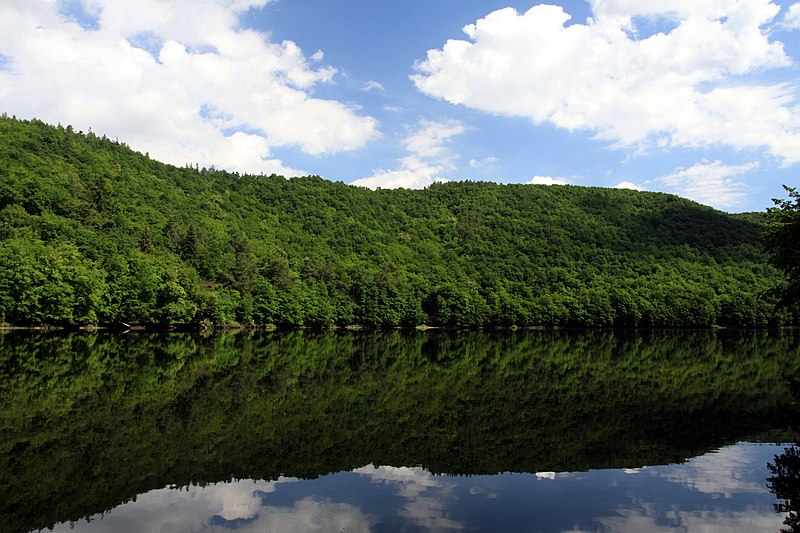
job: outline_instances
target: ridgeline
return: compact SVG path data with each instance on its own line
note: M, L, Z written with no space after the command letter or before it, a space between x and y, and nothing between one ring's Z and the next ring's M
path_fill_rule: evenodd
M146 325L273 325L284 327L364 326L521 327L585 326L658 327L761 326L796 323L798 317L777 308L774 289L785 283L784 275L769 265L760 241L762 215L730 215L668 194L569 186L507 185L478 182L438 183L424 190L370 190L312 177L286 178L166 165L106 137L4 116L0 120L0 322L19 325L141 324Z

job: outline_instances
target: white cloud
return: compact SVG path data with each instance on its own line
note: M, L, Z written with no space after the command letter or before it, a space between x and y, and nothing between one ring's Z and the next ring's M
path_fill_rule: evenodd
M475 168L479 168L492 165L498 162L499 158L493 156L489 156L480 160L472 159L469 162L470 167Z
M320 51L307 58L291 40L273 44L264 34L239 28L238 13L265 5L268 0L198 0L122 2L111 0L83 0L83 15L93 17L93 25L81 25L74 14L58 12L58 3L45 0L0 3L0 52L5 58L6 68L0 70L0 108L11 114L67 124L123 140L137 150L147 151L155 158L176 164L195 163L251 172L300 173L270 156L273 147L295 146L312 155L356 149L378 135L376 120L341 102L314 98L311 93L317 85L332 83L336 70L328 66L311 67L323 58Z
M790 5L784 17L781 25L783 28L791 30L800 29L800 2Z
M638 0L588 0L596 16L642 17L665 16L680 19L692 15L717 18L725 16L728 10L735 5L737 0L649 0L645 2ZM760 1L753 5L769 3L764 1Z
M377 92L382 94L385 93L385 89L382 84L373 80L370 80L363 86L361 90L367 92Z
M745 185L738 177L758 167L758 163L752 163L741 165L727 165L718 160L713 162L704 161L688 168L677 170L671 174L657 178L656 181L665 186L668 191L720 209L735 208L746 198Z
M593 17L583 23L567 25L571 17L558 5L536 5L523 14L505 7L463 28L469 40L449 40L441 49L429 51L426 59L416 65L417 73L411 77L421 92L447 101L499 115L528 117L536 124L548 122L564 129L591 131L597 139L635 150L656 146L703 147L725 145L740 149L761 147L788 166L800 162L800 118L794 86L787 83L765 84L753 80L754 75L768 69L787 67L791 63L780 42L771 41L766 26L774 20L780 8L770 0L592 0ZM671 31L638 38L636 22L645 19L670 21Z
M451 138L464 133L466 129L460 122L456 121L437 122L422 120L417 130L403 140L403 145L410 154L398 160L399 168L392 170L376 170L372 176L354 180L351 184L371 188L423 188L437 181L447 181L443 174L456 168L455 164L456 156L450 152L447 146Z
M557 177L541 176L535 176L526 184L549 185L568 185L569 183L566 178Z
M643 191L646 189L642 186L628 181L623 181L613 187L619 189L627 189L639 191Z

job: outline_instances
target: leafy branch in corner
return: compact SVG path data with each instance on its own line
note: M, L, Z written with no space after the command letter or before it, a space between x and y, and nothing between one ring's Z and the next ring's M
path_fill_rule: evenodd
M789 199L773 199L776 206L768 209L769 222L764 233L765 241L773 264L788 276L788 284L782 292L782 302L788 306L800 304L800 193L794 188L783 185L789 196Z

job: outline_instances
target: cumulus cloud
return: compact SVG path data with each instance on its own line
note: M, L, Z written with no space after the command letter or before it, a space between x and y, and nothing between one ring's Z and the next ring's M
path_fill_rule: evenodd
M354 180L351 184L371 188L423 188L437 181L447 181L444 174L455 169L456 156L449 151L448 144L452 138L465 132L465 127L458 121L435 122L422 119L417 130L403 140L403 145L409 154L398 161L399 168L391 170L376 170L371 176Z
M684 169L679 169L668 175L655 179L669 191L707 205L722 209L735 208L746 198L745 183L739 178L750 171L756 169L759 165L755 163L740 165L727 165L717 159L714 163L705 161Z
M781 26L787 29L793 30L800 29L800 2L790 5L783 19Z
M569 184L566 178L555 177L545 176L535 176L526 184L549 185L565 185Z
M623 181L614 186L614 188L619 189L626 189L639 191L643 191L646 189L642 186L628 181Z
M786 165L800 163L800 118L794 86L787 83L759 84L753 76L769 69L787 67L791 63L780 42L770 40L768 28L781 9L771 0L590 0L594 16L583 23L568 24L571 17L558 5L537 5L522 14L511 8L500 9L463 28L469 40L450 40L440 49L430 50L411 78L421 92L447 101L499 115L527 117L537 124L549 123L564 129L591 132L597 139L638 151L652 147L706 147L724 145L739 149L763 149ZM658 20L666 30L640 39L636 22Z
M264 6L268 0L144 0L134 3L111 0L89 0L68 4L42 0L0 3L0 53L5 59L0 74L0 108L11 114L62 123L123 139L135 149L146 151L158 159L177 164L198 163L243 171L292 174L296 172L271 156L272 147L295 146L312 155L356 149L378 135L376 120L341 102L316 98L311 94L317 85L332 83L336 70L329 66L313 66L323 58L320 52L307 58L294 42L273 43L262 33L240 28L238 16L245 10ZM68 13L63 7L69 5L80 7Z

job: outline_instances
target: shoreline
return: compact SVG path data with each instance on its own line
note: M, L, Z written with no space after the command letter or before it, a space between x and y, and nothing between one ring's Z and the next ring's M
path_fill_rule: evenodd
M355 325L316 327L308 326L280 327L272 324L253 326L225 326L152 324L148 325L130 325L126 324L112 325L38 325L26 326L6 324L0 324L0 333L16 331L43 332L83 332L90 333L101 332L105 333L110 332L123 334L131 332L156 333L198 333L281 332L303 331L322 332L348 331L353 332L398 331L417 331L422 332L431 331L464 332L482 331L488 332L529 331L773 331L800 330L800 326L789 325L785 326L686 326L664 327L616 326L489 326L462 328L456 327L421 325L413 326L375 327Z

